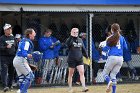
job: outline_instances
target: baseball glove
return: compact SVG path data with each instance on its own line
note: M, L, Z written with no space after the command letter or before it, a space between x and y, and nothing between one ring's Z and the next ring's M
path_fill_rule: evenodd
M107 45L111 47L116 46L119 40L120 36L121 35L117 32L118 33L115 33L109 37L107 39Z
M36 65L30 64L29 65L32 71L36 71L38 69Z

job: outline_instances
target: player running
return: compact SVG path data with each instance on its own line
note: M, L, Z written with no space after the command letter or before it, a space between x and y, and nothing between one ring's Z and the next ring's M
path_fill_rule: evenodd
M108 56L107 61L104 68L103 73L104 78L108 85L106 91L106 93L109 93L111 90L111 86L112 88L112 93L116 93L116 75L120 70L121 66L122 68L123 60L123 50L127 49L127 45L125 40L123 36L121 35L120 34L120 28L119 24L115 23L111 25L111 29L112 35L108 38L107 38L106 42L107 40L107 46L106 46L103 48L101 49L104 51L108 51ZM113 40L110 40L110 43L109 40L112 36L113 37L112 39L117 40L118 40L115 46L114 44L113 46L110 44L115 42L112 42ZM118 36L114 39L115 35L119 35Z

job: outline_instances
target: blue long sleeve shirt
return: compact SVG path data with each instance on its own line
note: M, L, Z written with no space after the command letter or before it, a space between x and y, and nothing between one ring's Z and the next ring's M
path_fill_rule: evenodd
M118 44L116 46L110 47L108 45L101 50L105 51L108 51L108 56L123 56L123 51L128 49L126 42L123 36L120 36L120 38Z
M40 53L41 51L43 54L43 59L53 59L54 57L54 48L51 48L51 46L52 46L54 42L53 41L52 36L48 37L44 37L46 36L42 37L41 37L38 42L39 46Z
M19 56L23 57L27 57L27 55L32 53L34 49L34 46L31 40L27 38L23 38L19 43L16 55Z

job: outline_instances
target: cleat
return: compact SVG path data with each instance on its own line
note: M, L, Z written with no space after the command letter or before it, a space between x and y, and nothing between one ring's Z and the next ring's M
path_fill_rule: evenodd
M9 85L9 91L13 91L13 86L10 87Z
M80 82L77 82L74 84L79 85L80 85Z
M13 91L13 87L11 87L10 89L11 93Z
M20 89L18 89L16 93L21 93ZM26 93L27 93L27 91L23 92Z
M139 80L139 77L137 76L135 76L134 80Z
M90 90L87 88L86 88L82 90L82 92L86 92Z
M19 88L16 93L21 93Z
M69 88L71 89L68 89L68 93L74 93L73 89Z
M9 89L9 87L6 87L2 90L5 92L7 92Z
M12 86L15 87L19 85L17 83L13 83Z

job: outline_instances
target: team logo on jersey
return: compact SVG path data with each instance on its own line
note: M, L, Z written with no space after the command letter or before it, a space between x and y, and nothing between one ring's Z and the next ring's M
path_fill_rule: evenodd
M79 43L73 42L74 47L81 47L82 45L82 43Z
M9 40L5 41L8 45L10 45L14 44L14 40Z

